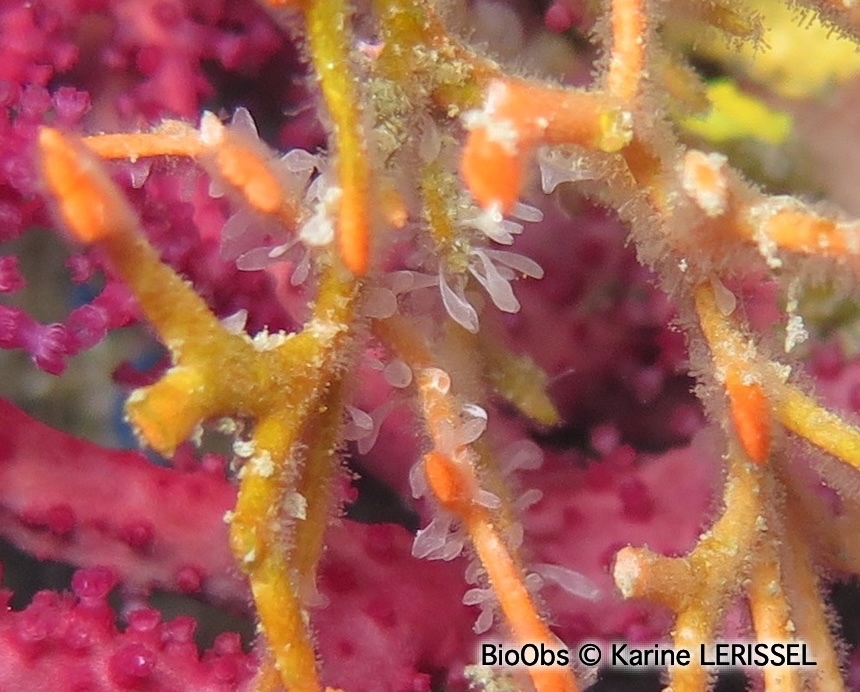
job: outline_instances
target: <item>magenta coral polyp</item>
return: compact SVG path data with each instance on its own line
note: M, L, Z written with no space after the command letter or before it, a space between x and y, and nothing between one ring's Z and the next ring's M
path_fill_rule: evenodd
M190 617L179 617L163 623L157 611L147 608L130 611L124 631L117 629L113 610L106 599L116 583L115 576L106 567L80 569L72 578L72 594L63 596L47 591L37 593L30 604L20 612L4 612L0 617L0 639L2 643L0 682L4 688L36 690L61 689L67 690L94 689L116 690L143 689L178 689L177 684L202 690L223 691L239 689L251 679L255 666L253 658L242 651L234 635L221 635L205 658L201 659L194 641L195 622Z

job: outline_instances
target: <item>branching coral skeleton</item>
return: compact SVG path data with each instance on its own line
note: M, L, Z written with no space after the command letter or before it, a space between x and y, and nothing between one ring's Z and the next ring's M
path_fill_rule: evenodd
M514 505L483 429L481 402L494 392L541 425L557 420L539 369L492 342L492 310L482 311L473 290L481 286L503 311L519 308L510 285L516 275L541 276L540 268L527 258L493 249L491 242L509 243L520 229L502 216L516 212L530 160L551 150L594 156L606 175L587 190L628 221L641 261L652 267L681 310L702 381L725 394L712 410L726 431L727 467L723 513L687 556L669 558L632 546L618 553L613 574L623 595L660 601L675 613L674 644L691 647L715 639L728 604L739 594L748 601L757 640L805 641L819 665L811 670L768 668L763 673L767 690L839 689L840 663L821 597L816 565L860 569L848 524L826 527L816 520L821 504L793 475L784 450L786 431L860 470L860 430L817 404L797 386L793 375L760 345L728 285L745 276L769 277L786 286L807 257L823 257L840 266L860 252L857 224L821 215L796 200L767 197L733 171L722 156L682 147L667 118L653 113L660 85L646 77L662 73L654 9L644 0L611 0L608 64L603 80L591 89L566 88L510 75L451 35L430 1L378 0L372 4L379 44L356 49L346 0L267 1L272 11L291 22L299 14L330 127L329 169L316 174L317 194L306 194L275 154L248 133L205 114L198 129L171 120L149 133L91 135L82 141L45 127L39 137L43 176L64 224L80 241L100 247L172 354L173 366L159 381L132 394L126 412L143 443L169 454L205 420L230 416L254 421L236 508L226 516L236 561L248 575L268 655L257 677L260 689L320 690L308 612L327 522L336 510L333 488L351 391L348 378L370 339L401 360L424 423L429 447L414 475L449 523L462 529L496 597L514 642L557 643L528 588ZM225 328L186 283L160 261L98 159L115 160L164 156L193 158L248 211L302 237L310 252L316 283L316 300L301 332L254 340ZM411 303L414 293L437 285L445 319L429 329ZM536 690L576 690L571 670L529 669ZM703 17L729 31L750 26L727 2L702 4ZM668 671L674 692L708 688L708 671L697 665ZM415 270L399 267L387 249L414 238L420 256ZM823 11L854 33L852 9L832 2ZM450 554L453 536L441 535L432 547L422 534L425 553ZM447 164L462 141L459 172Z

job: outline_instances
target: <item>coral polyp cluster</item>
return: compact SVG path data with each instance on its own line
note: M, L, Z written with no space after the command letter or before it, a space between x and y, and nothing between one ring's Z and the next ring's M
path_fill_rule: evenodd
M711 44L699 55L689 38L702 28L755 44L763 30L758 15L726 0L678 7L639 0L612 0L598 9L560 0L546 10L546 27L578 34L593 20L599 72L585 87L524 75L485 54L453 29L459 13L499 12L527 53L529 30L508 7L441 8L428 0L377 0L359 8L343 0L260 1L260 8L208 2L193 10L171 2L5 11L4 26L66 37L81 11L75 40L46 39L0 69L12 83L33 82L7 96L9 141L32 141L38 175L14 151L0 172L24 169L0 190L8 237L45 220L45 204L84 252L67 263L78 285L106 275L101 294L75 307L64 322L44 324L19 307L0 306L0 346L28 351L37 366L54 375L117 328L142 318L163 346L160 365L143 374L124 364L114 377L130 386L123 413L139 443L175 463L169 470L46 430L8 404L0 408L10 432L3 535L35 554L88 566L72 582L74 596L39 595L28 609L0 621L29 675L54 676L69 647L88 653L79 674L110 688L169 687L177 677L198 689L427 689L471 683L493 689L577 690L588 676L579 666L484 667L476 663L481 638L554 650L592 638L671 639L678 649L695 650L718 639L734 619L755 642L804 643L817 665L805 668L763 667L766 690L841 689L844 665L824 594L822 574L860 572L855 545L860 428L813 395L797 353L820 332L850 332L859 225L846 215L787 194L771 194L739 172L738 162L783 186L791 180L767 157L791 135L792 118L742 90L729 74L704 85L687 59L729 61ZM156 587L199 596L223 608L251 601L258 634L252 654L224 634L199 662L186 619L163 623L151 608L132 608L118 629L104 600L117 578L136 599ZM301 107L276 144L264 94L242 94L230 78L284 64L311 77L306 86L279 88ZM340 515L356 509L353 471L358 468L401 497L392 511L407 527L359 527ZM67 85L55 88L33 65L45 60L60 74L79 59L134 66L144 79L130 89L117 74L93 81L91 98ZM676 692L708 689L714 674L700 661L668 668L668 686ZM59 492L40 492L47 460L55 447L81 461L59 470ZM231 438L232 461L191 451L212 429ZM86 502L103 458L104 474L136 491ZM858 34L851 10L833 3L814 10L852 39ZM14 294L26 284L15 257L0 260L0 290ZM592 59L582 42L579 57L564 48L572 72ZM783 83L747 56L739 69ZM725 487L714 517L706 513L720 473ZM818 72L792 94L806 96L822 86ZM221 100L200 108L198 94L217 94ZM91 47L116 30L97 58ZM619 248L626 233L638 261ZM826 349L812 368L827 373Z

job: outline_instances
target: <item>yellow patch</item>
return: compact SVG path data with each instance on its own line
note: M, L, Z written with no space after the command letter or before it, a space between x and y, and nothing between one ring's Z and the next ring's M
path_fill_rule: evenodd
M697 36L696 51L726 65L733 66L778 95L790 98L804 98L817 95L829 86L843 82L860 72L860 53L853 42L838 35L833 28L825 25L811 13L803 14L775 0L760 0L756 5L756 11L762 16L764 31L762 43L730 44L718 36Z
M723 79L712 82L707 88L707 96L712 105L706 114L684 119L680 124L689 132L715 143L720 143L735 139L755 139L771 144L781 144L791 132L793 123L790 115L770 108L760 100L740 90L733 80Z

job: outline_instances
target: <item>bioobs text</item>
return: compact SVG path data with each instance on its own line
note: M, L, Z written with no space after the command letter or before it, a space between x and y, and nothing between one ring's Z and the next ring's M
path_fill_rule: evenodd
M543 643L529 643L518 646L511 646L495 643L483 643L480 647L480 665L494 667L522 667L551 667L555 666L564 667L570 665L570 651L563 647L550 647Z

